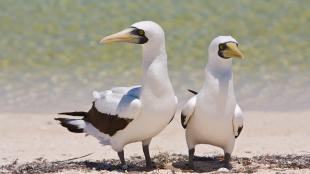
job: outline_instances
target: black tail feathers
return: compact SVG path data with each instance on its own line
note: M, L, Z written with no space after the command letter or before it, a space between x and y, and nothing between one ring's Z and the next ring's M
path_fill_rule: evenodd
M87 112L79 111L75 112L66 112L58 113L59 115L63 115L78 116L87 116Z
M60 123L63 127L67 128L70 132L79 133L83 133L84 131L84 129L85 125L84 120L80 119L76 119L60 118L56 118L54 119L60 121Z
M199 93L195 91L190 89L187 89L188 91L196 95L197 94Z

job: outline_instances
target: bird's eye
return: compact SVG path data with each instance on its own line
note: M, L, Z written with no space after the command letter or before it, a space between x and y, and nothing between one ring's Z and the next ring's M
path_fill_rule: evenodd
M138 31L138 35L143 36L145 34L144 30L139 29Z
M226 47L225 46L224 44L220 44L219 47L220 50L222 50Z

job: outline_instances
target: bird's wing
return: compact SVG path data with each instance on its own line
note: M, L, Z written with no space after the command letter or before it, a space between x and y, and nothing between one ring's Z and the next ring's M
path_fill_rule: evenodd
M117 131L125 129L128 124L140 115L141 109L141 103L139 97L140 92L142 87L136 86L134 87L121 87L113 88L109 90L99 92L95 91L93 93L95 100L92 107L85 115L84 120L102 133L106 134L112 137Z
M237 103L235 109L234 113L233 122L233 126L235 137L236 139L239 136L243 128L243 116L242 111L239 105Z
M136 118L139 115L141 107L141 103L139 97L140 92L142 87L138 86L133 86L135 87L120 87L112 88L112 89L100 92L93 92L93 95L95 99L95 107L99 112L119 117L119 118L132 119Z
M138 98L140 94L141 90L141 86L132 86L130 87L115 87L110 90L114 93L116 93L125 94L134 96Z
M196 95L194 96L188 100L184 106L183 106L181 114L181 123L183 128L185 129L187 125L190 118L194 113L196 105Z
M98 91L94 91L93 94L94 99L98 99L105 96L106 95L110 93L121 94L126 95L124 94L132 95L138 98L140 94L141 88L141 86L132 86L130 87L115 87L108 90L103 91L99 92Z

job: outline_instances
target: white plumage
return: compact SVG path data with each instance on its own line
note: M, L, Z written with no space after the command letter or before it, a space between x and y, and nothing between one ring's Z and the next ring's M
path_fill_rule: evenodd
M95 91L93 92L93 96L95 100L94 103L95 107L99 112L103 113L108 114L112 117L117 117L127 119L135 119L140 114L141 108L141 102L139 99L139 95L141 90L141 86L134 86L130 87L117 87L107 90L99 92ZM98 139L101 144L106 145L111 145L111 140L113 136L101 132L90 123L85 122L85 133L93 136Z
M190 118L194 113L195 109L197 96L196 95L192 97L187 101L182 110L182 115L186 116L185 117L185 119L186 120L182 121L182 124L185 128L186 126L187 125Z
M140 94L141 87L140 87L134 86L136 87L122 87L112 88L112 89L101 92L93 91L93 95L95 99L95 106L98 111L104 113L117 116L117 117L130 119L134 119L138 116L139 116L141 109L141 102L139 98L139 92Z
M195 145L200 144L211 144L222 148L225 153L225 164L228 165L229 159L234 147L235 139L240 133L243 126L243 119L241 110L236 102L233 85L232 61L231 57L237 57L242 58L242 54L239 50L237 41L230 36L219 36L212 41L209 47L209 58L205 73L205 81L202 88L197 94L187 101L182 110L182 125L186 130L186 138L189 150L189 164L193 167L193 159Z
M99 142L100 143L103 145L111 145L111 136L107 134L100 132L100 130L99 130L90 123L89 122L85 122L85 126L84 131L86 134L87 135L91 135L96 138Z
M123 165L125 166L123 147L127 144L134 142L141 141L143 146L143 151L145 155L147 166L150 167L151 163L148 147L153 137L166 127L173 117L176 111L177 100L168 75L166 50L165 45L165 37L164 32L159 25L151 21L144 21L133 24L131 27L120 32L103 38L100 43L121 42L125 42L143 44L142 81L142 86L122 87L117 87L100 92L94 91L92 96L95 98L94 107L88 113L80 112L61 113L68 115L85 115L83 124L84 128L82 131L95 137L104 145L110 145L118 154ZM57 118L63 126L74 132L81 132L81 129L75 129L79 126L75 125L67 124L66 119L62 118Z
M100 98L97 98L95 102L96 109L100 112L115 115L121 118L130 118L134 120L128 124L125 129L119 131L111 137L110 144L114 150L121 151L126 144L138 141L148 140L160 132L168 123L174 115L176 110L176 103L173 89L168 75L167 66L167 57L165 47L165 41L164 32L158 24L150 21L144 21L133 24L132 27L143 30L148 40L143 46L143 61L142 86L126 87L117 87L100 93Z
M242 128L243 128L243 116L242 111L239 105L237 103L235 109L234 113L233 122L234 134L235 132L235 137L238 137Z

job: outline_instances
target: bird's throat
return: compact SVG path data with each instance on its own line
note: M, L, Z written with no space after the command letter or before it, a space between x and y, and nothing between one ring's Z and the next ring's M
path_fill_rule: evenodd
M155 95L158 96L163 95L166 93L172 93L174 94L170 80L168 75L167 62L167 57L164 45L161 47L153 47L153 49L146 47L143 48L143 63L142 68L143 72L142 77L142 87L146 89L143 89L142 92L148 90L146 91L151 92Z

